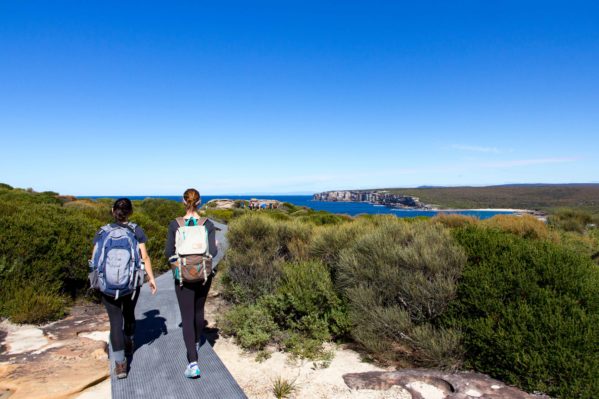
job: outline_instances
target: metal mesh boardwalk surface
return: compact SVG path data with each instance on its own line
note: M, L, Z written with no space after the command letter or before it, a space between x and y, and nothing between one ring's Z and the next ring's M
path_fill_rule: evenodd
M152 296L146 283L142 288L135 313L137 322L135 339L136 349L130 362L130 370L127 379L116 380L112 369L114 365L111 360L111 379L112 395L114 399L149 398L221 398L225 399L246 398L244 393L211 347L209 342L204 340L199 351L199 364L202 374L199 379L191 380L182 375L187 364L185 348L180 325L181 318L175 295L173 279L169 272L156 279L158 288L156 295ZM225 236L226 226L215 223L222 231L217 232L217 238L221 244L221 250L215 261L220 259L227 245Z

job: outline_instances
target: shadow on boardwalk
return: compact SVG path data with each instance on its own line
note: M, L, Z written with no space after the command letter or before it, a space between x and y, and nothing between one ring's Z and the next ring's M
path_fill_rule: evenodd
M144 312L144 318L136 321L136 328L135 343L138 348L144 345L150 345L162 335L167 335L168 331L165 318L160 316L160 310L155 309Z

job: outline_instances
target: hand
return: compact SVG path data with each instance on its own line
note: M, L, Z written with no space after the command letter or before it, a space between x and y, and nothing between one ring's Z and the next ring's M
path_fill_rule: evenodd
M152 295L154 295L156 293L157 289L156 283L154 279L152 278L153 279L149 280L149 284L151 291Z

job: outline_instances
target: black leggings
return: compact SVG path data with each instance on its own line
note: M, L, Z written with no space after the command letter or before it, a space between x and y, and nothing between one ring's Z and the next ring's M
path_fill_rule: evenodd
M179 281L175 279L175 290L182 318L183 335L187 353L188 362L193 362L198 360L196 348L196 342L199 342L204 328L204 308L206 300L212 281L212 275L205 284L199 283L184 283L183 286L179 286Z
M135 318L134 311L139 295L140 288L137 288L134 299L131 294L115 299L102 293L102 301L106 308L109 317L110 325L110 339L113 351L117 351L124 350L124 335L130 336L134 335L135 329Z

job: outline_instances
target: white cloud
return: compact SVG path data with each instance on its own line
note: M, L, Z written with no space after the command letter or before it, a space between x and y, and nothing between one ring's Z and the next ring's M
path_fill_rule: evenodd
M463 145L455 144L450 147L457 150L474 152L491 153L496 153L498 154L504 152L498 148L494 147L475 146L471 145Z

